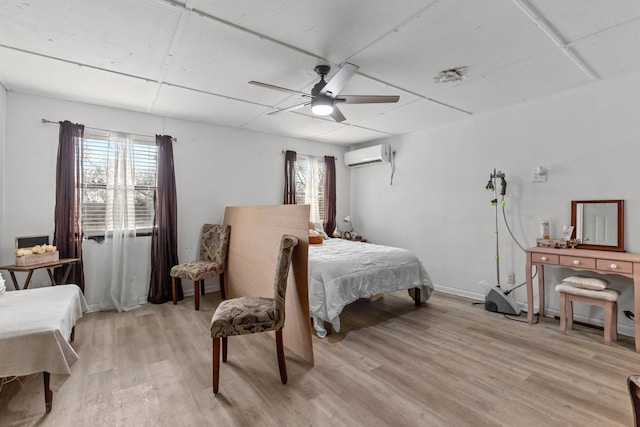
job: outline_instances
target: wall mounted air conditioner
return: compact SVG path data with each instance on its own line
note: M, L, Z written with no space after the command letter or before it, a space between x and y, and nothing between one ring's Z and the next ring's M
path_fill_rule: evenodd
M350 167L354 167L385 163L389 163L390 153L390 149L388 145L384 144L380 144L372 146L354 150L345 153L344 157L345 165Z

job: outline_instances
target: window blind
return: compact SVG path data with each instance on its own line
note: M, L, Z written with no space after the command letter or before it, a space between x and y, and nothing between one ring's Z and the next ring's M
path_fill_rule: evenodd
M133 138L127 135L129 142L123 142L121 134L97 133L86 133L79 150L81 169L81 226L86 236L104 236L113 230L113 219L107 209L108 191L118 191L119 184L108 186L108 168L119 168L128 167L132 168L133 184L134 190L132 203L135 208L135 229L137 233L146 233L151 232L153 226L154 212L154 194L156 186L157 172L157 148L153 138ZM127 144L132 154L126 157L133 162L129 165L123 165L123 160L114 154L119 144Z

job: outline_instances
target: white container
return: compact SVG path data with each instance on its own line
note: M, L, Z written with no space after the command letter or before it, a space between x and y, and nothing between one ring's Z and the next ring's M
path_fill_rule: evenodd
M540 228L540 237L543 239L549 239L550 237L549 226L549 222L545 220L544 219L541 223Z

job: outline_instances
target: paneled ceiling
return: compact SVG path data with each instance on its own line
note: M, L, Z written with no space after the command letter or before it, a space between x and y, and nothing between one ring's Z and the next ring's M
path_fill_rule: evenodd
M191 0L9 0L0 2L0 83L9 91L28 93L337 144L350 144L421 130L602 80L640 71L640 1L636 0L321 0L245 0L223 1ZM330 79L345 61L361 67L340 94L377 95L400 95L398 104L340 105L347 120L337 123L330 118L314 116L308 107L292 111L268 114L305 101L296 95L247 84L254 80L309 93L318 79L313 67L323 63L331 66ZM438 84L434 78L441 70L467 66L466 79Z

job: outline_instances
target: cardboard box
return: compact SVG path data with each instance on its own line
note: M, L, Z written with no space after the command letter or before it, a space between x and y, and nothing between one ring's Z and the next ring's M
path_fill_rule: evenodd
M48 252L41 254L33 254L19 257L15 256L15 266L28 266L33 265L50 262L54 262L59 260L59 251L53 252Z

